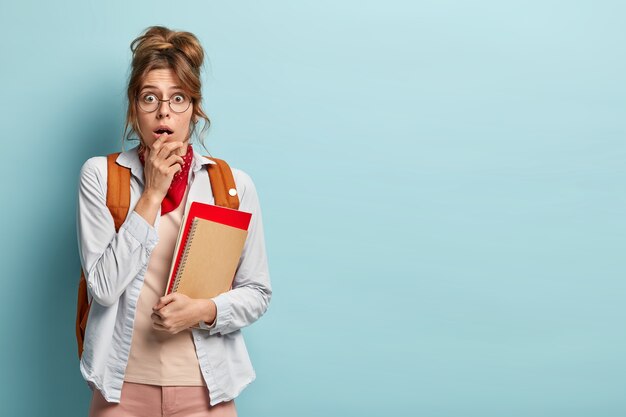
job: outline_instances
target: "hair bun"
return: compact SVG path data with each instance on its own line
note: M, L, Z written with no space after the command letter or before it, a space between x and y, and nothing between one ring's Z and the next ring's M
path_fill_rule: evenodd
M171 39L171 43L176 49L180 50L195 67L199 68L203 65L204 57L204 51L195 35L188 32L179 32Z
M174 31L162 26L153 26L148 28L144 34L133 41L131 45L131 50L135 57L154 51L161 51L176 50L183 54L190 64L198 70L203 65L204 57L204 51L197 37L193 33L182 31Z

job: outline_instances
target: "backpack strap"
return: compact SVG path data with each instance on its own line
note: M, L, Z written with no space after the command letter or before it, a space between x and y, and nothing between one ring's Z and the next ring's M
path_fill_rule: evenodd
M224 160L207 156L205 157L217 163L215 164L208 164L208 170L212 191L214 197L215 205L226 207L237 210L240 202L238 197L235 183L231 168L229 166Z
M124 222L128 213L130 205L130 178L131 172L129 168L123 167L117 164L116 160L120 152L107 155L107 206L113 218L116 232L118 232L120 227Z

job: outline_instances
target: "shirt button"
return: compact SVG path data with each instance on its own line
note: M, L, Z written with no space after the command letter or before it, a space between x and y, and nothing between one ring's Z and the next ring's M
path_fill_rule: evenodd
M237 192L235 188L230 188L228 192L229 192L229 195L233 196L237 195Z

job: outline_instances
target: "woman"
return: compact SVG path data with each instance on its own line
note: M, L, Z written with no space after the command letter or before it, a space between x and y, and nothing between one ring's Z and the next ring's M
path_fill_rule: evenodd
M83 165L80 175L77 220L80 257L92 301L80 365L81 372L93 392L89 416L157 416L163 412L173 416L236 416L234 399L255 377L240 329L256 321L267 309L272 295L267 262L260 208L254 184L244 171L232 169L241 210L252 213L247 237L231 290L211 299L192 299L178 292L164 296L175 243L186 204L191 201L214 203L206 166L214 162L197 154L189 142L200 119L205 120L203 134L210 121L202 109L200 71L204 58L203 49L194 34L154 26L132 42L133 60L128 87L127 138L136 133L141 145L119 155L116 163L131 170L131 204L125 221L116 232L107 203L107 157L92 157Z

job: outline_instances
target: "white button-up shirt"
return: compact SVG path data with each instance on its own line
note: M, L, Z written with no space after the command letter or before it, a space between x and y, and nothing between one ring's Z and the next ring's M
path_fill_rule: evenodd
M106 205L107 183L107 157L92 157L81 168L78 193L77 226L80 259L86 278L91 306L88 319L80 368L81 372L91 389L98 388L107 401L119 403L131 344L136 306L151 253L158 241L159 211L154 227L133 210L144 188L143 167L138 157L136 147L119 155L116 163L131 169L131 184L130 207L127 218L116 234L113 219ZM267 310L272 294L265 247L260 205L254 184L249 175L238 169L232 168L240 203L240 210L252 213L247 237L231 290L212 298L217 307L216 322L211 328L191 328L200 368L210 394L211 405L234 399L256 376L248 355L241 329L259 319ZM214 162L194 152L190 175L188 205L193 201L215 204L206 165Z

